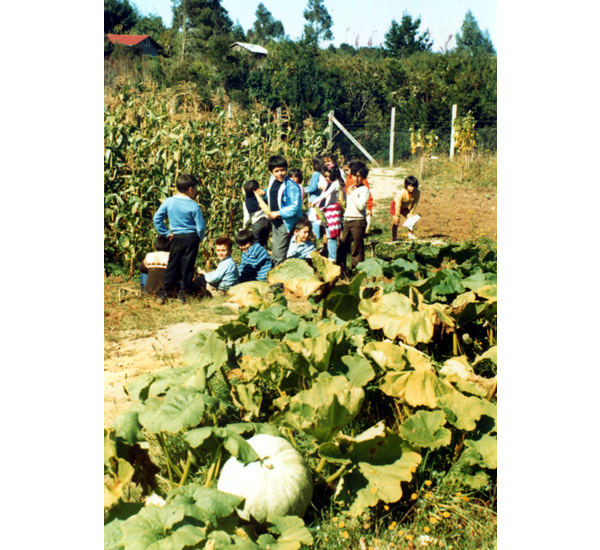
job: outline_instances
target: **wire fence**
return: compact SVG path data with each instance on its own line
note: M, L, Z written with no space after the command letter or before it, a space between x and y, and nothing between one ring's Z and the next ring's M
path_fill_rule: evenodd
M344 126L369 154L379 162L389 165L390 149L390 124L378 126L365 124L349 124ZM342 131L334 126L332 145L332 150L345 159L352 158L364 161L368 159ZM475 130L476 136L476 152L497 153L497 125L489 125ZM394 165L407 160L411 155L411 148L410 139L411 133L409 129L396 129L394 133ZM447 126L429 127L424 129L426 134L433 130L438 139L438 146L431 152L435 156L449 156L450 152L451 128Z

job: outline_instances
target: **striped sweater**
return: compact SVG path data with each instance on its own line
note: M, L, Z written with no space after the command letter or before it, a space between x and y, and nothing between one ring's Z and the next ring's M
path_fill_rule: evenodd
M266 281L267 274L273 266L271 258L265 249L260 244L256 242L246 251L242 253L242 257L238 269L240 276L240 283L244 282L257 280L262 281Z

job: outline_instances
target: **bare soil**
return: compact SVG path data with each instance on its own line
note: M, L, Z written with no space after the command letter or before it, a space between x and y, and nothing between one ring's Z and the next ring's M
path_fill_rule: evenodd
M133 404L123 389L124 384L142 374L181 366L181 343L198 330L218 328L218 323L198 322L194 323L179 323L158 331L154 336L140 338L141 334L132 331L122 332L117 341L105 342L105 363L104 368L105 392L104 426L110 426L115 418ZM429 189L425 187L421 189L421 199L417 210L422 218L419 222L415 233L421 239L438 239L452 241L472 239L485 235L495 240L496 234L497 201L496 189ZM372 169L368 178L374 201L374 218L381 220L381 224L391 224L389 210L392 198L402 184L402 177L397 176L398 170L379 169ZM232 304L223 304L232 307L238 307Z

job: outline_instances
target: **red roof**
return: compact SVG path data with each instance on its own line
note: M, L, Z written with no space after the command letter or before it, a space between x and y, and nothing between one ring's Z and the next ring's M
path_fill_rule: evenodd
M112 42L121 44L126 45L137 45L145 39L149 37L149 35L123 35L107 34L108 39Z

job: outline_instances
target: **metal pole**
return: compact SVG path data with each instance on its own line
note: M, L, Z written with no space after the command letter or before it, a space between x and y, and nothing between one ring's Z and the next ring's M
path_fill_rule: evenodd
M390 147L390 158L389 163L391 169L393 166L394 149L395 129L395 108L394 106L391 110L391 124Z
M333 124L334 110L331 110L328 116L328 145L327 150L331 149L332 145L333 133Z
M228 105L228 118L232 118L233 117L232 110L232 105L230 102Z
M454 154L454 142L455 144L454 135L454 122L456 118L457 114L457 106L455 103L452 107L451 131L450 152L450 158L452 161Z

